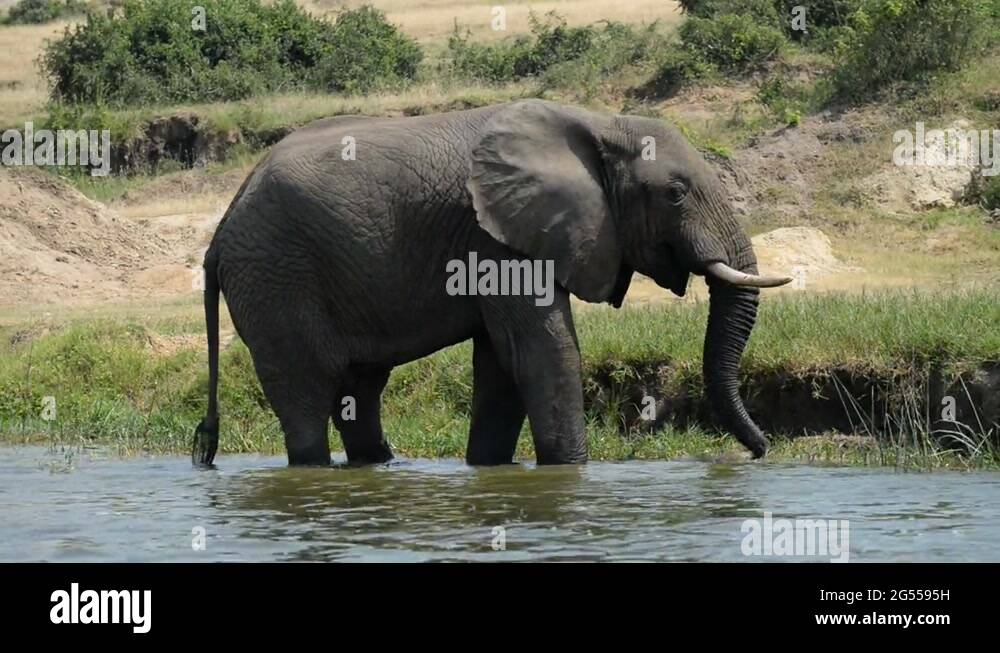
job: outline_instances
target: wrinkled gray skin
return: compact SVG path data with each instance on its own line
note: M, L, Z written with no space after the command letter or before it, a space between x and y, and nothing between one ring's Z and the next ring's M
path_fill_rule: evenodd
M756 274L756 260L748 238L735 219L717 176L677 131L653 119L596 113L536 99L459 112L404 118L337 117L312 123L279 143L246 180L220 224L205 258L205 298L210 354L210 395L207 415L196 431L192 461L210 466L218 445L218 291L224 292L234 324L249 349L265 393L282 425L290 464L327 465L330 461L327 427L332 417L351 463L378 463L393 457L380 425L380 396L393 367L470 338L474 341L473 411L467 454L469 464L510 463L525 415L529 420L539 463L581 463L587 459L580 355L570 307L570 292L584 300L620 306L634 270L681 296L691 273L703 275L708 264L719 260L740 271ZM705 386L719 421L758 458L766 452L767 440L748 416L738 394L737 369L757 312L758 292L709 278L711 300L704 355ZM551 306L536 306L533 296L448 296L446 262L467 261L470 250L480 259L553 259L558 282ZM356 420L341 419L342 397L356 399ZM344 160L345 136L356 140L356 160ZM644 137L655 138L655 160L643 156Z

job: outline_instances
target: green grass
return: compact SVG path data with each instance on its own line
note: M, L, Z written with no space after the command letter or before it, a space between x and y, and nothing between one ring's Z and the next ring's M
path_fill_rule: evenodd
M206 375L200 318L182 314L146 320L131 318L80 319L61 325L27 321L0 327L0 435L10 442L90 442L109 446L121 452L187 452L192 431L204 408ZM796 374L846 367L864 373L880 370L899 373L919 371L926 362L958 369L1000 359L1000 291L983 289L948 294L890 292L862 296L826 295L763 301L759 323L744 359L743 374L750 378L776 370ZM616 311L593 308L578 311L577 320L583 354L585 384L597 384L608 369L620 381L640 377L649 366L669 365L675 382L700 385L700 359L707 305L679 303L664 306ZM402 455L432 457L463 456L468 428L472 385L470 344L465 343L395 369L384 396L384 424L394 449ZM972 456L940 451L912 418L885 441L812 438L777 441L771 459L916 466L992 466L998 461L992 445ZM282 435L257 381L247 348L237 340L221 356L222 451L282 453ZM612 401L606 409L591 407L588 417L592 459L613 459L740 456L741 448L733 439L696 426L686 430L668 427L654 433L620 432L618 408ZM533 457L527 424L517 454L525 459ZM55 398L56 420L44 421L42 411L46 396ZM181 343L167 348L154 346L163 340Z
M1000 353L1000 331L994 327L1000 322L1000 295L996 290L984 289L957 293L901 292L873 292L857 296L840 294L788 296L779 299L763 297L759 320L744 358L744 367L752 372L782 367L806 369L840 362L863 363L886 370L902 362L920 362L930 358L949 361L995 359ZM583 352L590 361L614 359L637 361L673 360L700 363L702 333L709 305L703 302L693 306L681 303L617 312L597 310L582 317L580 329Z

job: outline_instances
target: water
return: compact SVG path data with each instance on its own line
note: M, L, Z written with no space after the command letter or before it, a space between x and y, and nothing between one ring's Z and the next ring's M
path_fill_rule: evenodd
M743 521L772 511L774 518L849 520L850 561L1000 561L1000 473L902 473L890 470L751 463L719 464L698 461L594 463L581 467L537 468L530 465L474 470L457 461L406 460L374 468L289 469L283 457L221 455L217 471L194 471L185 457L119 459L96 451L53 451L36 447L0 447L0 561L288 561L575 560L737 561L805 559L743 556ZM196 551L191 545L204 528L205 548Z

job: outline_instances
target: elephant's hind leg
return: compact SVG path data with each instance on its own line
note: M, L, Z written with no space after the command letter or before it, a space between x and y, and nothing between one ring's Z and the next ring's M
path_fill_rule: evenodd
M328 437L328 429L331 412L330 396L336 391L333 379L320 375L304 374L300 369L277 376L258 372L265 394L278 418L284 433L289 465L330 465L330 451Z
M333 407L332 399L336 394L346 367L319 353L329 351L318 346L318 338L290 330L284 325L278 325L262 331L269 337L259 337L256 330L252 330L248 343L262 388L281 425L290 465L330 465L330 453L328 437L330 419ZM270 334L281 334L279 339Z
M488 336L484 334L474 339L474 382L472 416L466 460L471 465L494 465L512 463L518 439L526 414L517 386L513 378L501 363Z
M348 377L342 385L333 409L333 419L341 435L348 461L352 464L373 464L386 462L394 457L383 433L380 419L381 401L381 394L389 378L391 367L352 367L349 371Z

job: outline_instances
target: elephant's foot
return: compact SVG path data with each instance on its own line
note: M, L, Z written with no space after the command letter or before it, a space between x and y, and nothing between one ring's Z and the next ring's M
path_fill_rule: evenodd
M289 465L294 466L329 466L331 462L329 443L327 435L327 424L328 418L319 413L298 415L292 418L286 417L282 422Z
M496 466L514 464L513 455L505 452L496 453L485 451L475 451L470 449L467 453L466 458L466 463L471 466Z
M328 466L332 463L328 449L325 451L316 450L314 451L294 450L289 449L288 454L289 466Z
M383 440L381 442L373 443L369 445L345 447L347 455L348 463L352 466L361 466L386 463L393 459L393 455L387 442Z
M586 434L577 436L547 441L543 446L536 437L536 459L538 465L586 464L588 457L586 447Z

